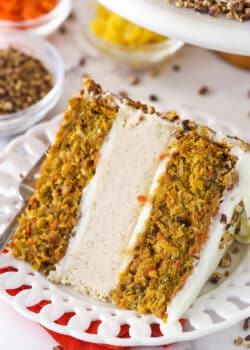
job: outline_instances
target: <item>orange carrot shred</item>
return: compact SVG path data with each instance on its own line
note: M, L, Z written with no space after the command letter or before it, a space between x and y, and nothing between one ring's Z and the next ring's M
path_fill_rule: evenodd
M190 248L189 253L190 256L192 256L196 254L196 249L197 248L194 247Z
M141 202L145 202L147 199L148 198L144 195L138 195L137 198L138 201Z
M28 223L26 226L26 231L27 235L30 235L31 231L30 226Z
M57 227L58 223L56 219L54 222L53 221L49 227L49 230L53 230Z
M177 260L174 265L177 267L181 267L183 263L182 262L181 260Z
M35 195L34 195L32 196L31 196L29 200L29 204L32 205L36 199Z
M159 156L159 160L163 160L168 156L166 155L168 154L164 153Z
M158 232L156 236L157 240L159 240L163 238L163 234L160 232Z
M95 158L95 164L98 164L99 161L101 156L100 152L97 152Z

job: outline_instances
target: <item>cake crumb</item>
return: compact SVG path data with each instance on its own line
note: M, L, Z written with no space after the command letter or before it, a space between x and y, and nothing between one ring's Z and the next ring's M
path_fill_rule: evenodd
M120 90L119 93L120 96L123 97L128 97L128 95L127 91L123 90Z
M216 284L219 282L222 277L222 274L218 272L214 272L211 276L209 280L211 283Z
M148 75L153 78L159 75L159 70L156 68L152 68L154 69L150 69L148 72Z
M84 66L86 63L86 59L83 57L81 57L79 61L79 65L82 66Z
M242 205L239 204L235 206L235 211L240 214L241 212L242 214L243 209L244 209Z
M250 334L248 334L245 338L244 340L246 341L250 341Z
M62 346L61 345L57 345L53 347L52 350L64 350Z
M198 89L198 94L202 96L208 95L210 92L210 91L209 87L204 85L205 86L200 87L199 91Z
M76 19L76 18L75 14L72 10L68 17L68 20L72 20L72 21Z
M151 106L149 107L148 108L147 113L150 114L154 114L155 112L155 108Z
M227 216L225 214L221 214L220 223L225 224L227 223Z
M250 98L250 88L247 93L247 97Z
M67 33L67 29L63 24L59 29L60 34L64 35L65 34Z
M159 100L158 96L154 94L150 94L149 97L150 101L155 102Z
M227 268L231 266L232 260L231 256L227 251L227 254L226 252L220 262L220 267L225 268Z
M239 336L234 340L234 344L238 346L242 345L243 341L243 338Z
M231 248L231 252L234 254L237 254L239 252L239 248L237 246L233 245Z
M147 201L147 197L144 195L138 195L137 198L138 201L141 202L146 202Z
M245 343L244 346L246 348L250 348L250 343Z
M245 330L250 329L250 317L248 317L244 320L243 329Z
M172 70L176 72L180 71L181 68L180 65L176 64L174 65L173 65L172 69L174 69Z
M135 75L130 75L129 74L128 79L129 84L134 85L136 85L140 83L140 80L139 76Z

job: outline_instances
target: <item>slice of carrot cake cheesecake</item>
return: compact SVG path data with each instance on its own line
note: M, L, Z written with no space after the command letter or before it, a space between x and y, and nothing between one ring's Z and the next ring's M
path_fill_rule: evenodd
M86 77L83 90L71 99L70 106L65 114L54 143L50 148L33 196L30 199L9 246L14 256L31 264L34 269L43 273L52 281L69 285L82 293L113 302L120 308L135 310L142 314L151 313L169 322L177 320L191 304L220 261L225 251L240 230L240 221L248 226L248 221L240 218L250 216L250 198L247 192L250 180L250 168L249 145L236 138L227 137L187 120L182 120L174 113L156 113L153 108L126 98L120 99L110 93L104 93L99 86Z

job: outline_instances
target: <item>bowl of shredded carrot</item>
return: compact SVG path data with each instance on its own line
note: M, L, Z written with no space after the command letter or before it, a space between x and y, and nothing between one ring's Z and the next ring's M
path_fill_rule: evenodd
M0 2L0 29L15 29L28 30L34 32L39 35L46 36L52 33L60 26L70 13L72 6L71 0L5 0Z

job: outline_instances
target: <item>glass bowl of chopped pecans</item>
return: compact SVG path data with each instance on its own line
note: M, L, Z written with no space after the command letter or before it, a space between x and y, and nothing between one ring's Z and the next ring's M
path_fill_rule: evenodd
M64 78L64 65L61 57L53 46L45 40L33 34L21 31L8 30L0 31L0 135L4 136L17 134L26 130L31 126L46 116L47 113L55 106L62 94Z
M41 36L47 36L52 33L61 25L71 12L72 6L72 0L36 0L38 1L22 0L18 1L14 0L9 0L7 1L0 1L0 29L14 29L30 31Z

